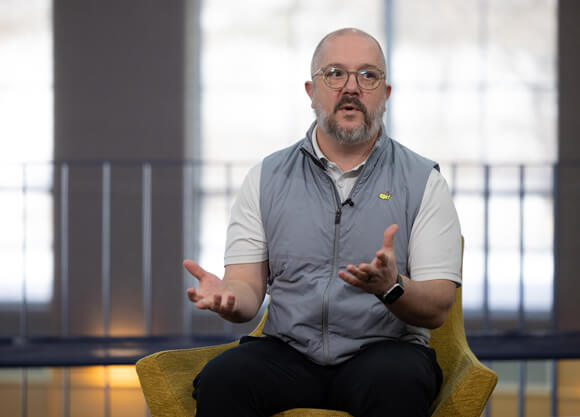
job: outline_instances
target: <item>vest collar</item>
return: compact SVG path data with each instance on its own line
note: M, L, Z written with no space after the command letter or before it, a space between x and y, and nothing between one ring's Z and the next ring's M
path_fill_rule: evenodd
M383 153L392 148L391 143L392 139L385 133L385 127L382 123L379 136L364 165L368 165L372 168L380 158ZM307 153L320 167L324 169L326 168L326 164L320 160L316 154L313 144L314 130L318 123L314 121L307 131L306 136L302 141L300 148L303 152ZM373 169L365 169L363 171L369 172Z

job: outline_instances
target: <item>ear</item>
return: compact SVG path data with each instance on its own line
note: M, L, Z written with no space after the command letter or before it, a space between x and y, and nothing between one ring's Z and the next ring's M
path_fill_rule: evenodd
M312 81L306 81L304 85L305 87L306 92L312 101L314 90L314 86Z
M391 85L386 83L385 84L385 101L388 100L391 94Z

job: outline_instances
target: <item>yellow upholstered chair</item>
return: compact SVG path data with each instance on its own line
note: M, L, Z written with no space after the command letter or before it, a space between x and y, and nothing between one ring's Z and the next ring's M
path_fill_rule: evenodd
M441 417L480 417L485 405L497 382L497 375L478 361L468 346L465 334L462 310L461 288L457 288L453 306L443 326L431 332L431 345L436 351L438 360L443 372L443 382L439 395L431 406L432 416ZM208 361L222 352L237 345L238 341L216 346L189 349L164 351L146 356L137 362L137 371L146 400L151 412L152 417L193 417L195 413L195 401L192 397L192 381ZM337 411L312 409L296 409L277 413L275 417L350 417L349 413ZM267 311L258 326L250 335L260 336L267 316Z

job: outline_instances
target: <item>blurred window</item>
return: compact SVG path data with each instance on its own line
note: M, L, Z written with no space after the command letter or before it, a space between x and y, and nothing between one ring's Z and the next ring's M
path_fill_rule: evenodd
M48 302L52 296L53 266L53 227L51 187L52 173L50 162L53 157L53 93L52 20L50 0L0 0L0 206L2 210L0 221L0 303L20 303L24 298L28 302L39 303Z

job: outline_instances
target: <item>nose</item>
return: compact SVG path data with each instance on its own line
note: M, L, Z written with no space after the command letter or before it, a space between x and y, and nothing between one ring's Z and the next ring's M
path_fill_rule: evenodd
M347 81L344 87L343 88L343 92L351 93L351 94L355 93L358 94L359 92L359 86L356 78L357 74L354 72L349 72L348 75Z

